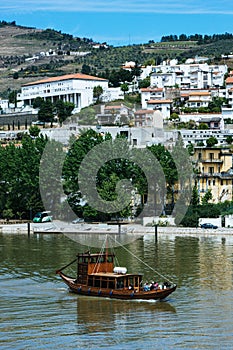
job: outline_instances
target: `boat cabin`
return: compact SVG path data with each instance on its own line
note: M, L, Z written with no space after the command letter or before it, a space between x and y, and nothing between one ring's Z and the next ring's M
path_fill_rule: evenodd
M127 269L123 267L114 267L114 259L115 255L111 253L93 254L88 253L78 254L77 283L83 284L89 286L87 287L105 288L113 290L116 289L128 289L132 288L139 291L140 285L142 281L142 274L130 274L126 273Z

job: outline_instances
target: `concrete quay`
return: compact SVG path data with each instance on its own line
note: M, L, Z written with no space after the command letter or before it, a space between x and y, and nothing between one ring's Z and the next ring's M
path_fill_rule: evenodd
M155 234L155 227L149 227L138 224L131 223L123 225L114 225L101 223L97 224L98 223L93 224L85 223L74 224L56 220L52 222L44 223L33 223L11 224L3 225L5 224L0 224L0 234L24 234L28 235L35 234L58 234L75 233L79 234L88 233L117 234L140 235ZM233 236L233 228L204 229L199 228L167 226L165 227L157 227L157 234L179 235L203 236L207 236L212 235L223 236L228 235Z

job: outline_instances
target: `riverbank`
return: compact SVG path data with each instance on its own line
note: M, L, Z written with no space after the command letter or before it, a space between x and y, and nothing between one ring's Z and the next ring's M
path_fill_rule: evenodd
M91 224L85 223L75 224L54 220L56 221L45 223L28 223L0 225L0 233L7 234L56 234L75 233L79 234L86 233L91 232L89 233L122 234L131 234L136 235L155 234L155 227L148 227L138 224L133 224L133 223L121 225L121 224L114 225L108 224ZM157 227L157 234L176 234L199 235L233 235L233 228L204 229L198 228L166 226L168 227Z

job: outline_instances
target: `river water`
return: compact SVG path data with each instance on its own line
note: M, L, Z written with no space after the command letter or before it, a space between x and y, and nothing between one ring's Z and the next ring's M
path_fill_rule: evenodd
M55 270L67 264L74 259L77 253L88 249L77 242L64 235L20 235L1 234L0 239L0 318L0 349L146 349L233 349L233 288L232 284L233 246L233 237L205 236L159 235L157 243L152 233L127 244L127 249L133 252L140 260L129 254L121 247L116 247L115 251L121 266L127 266L129 272L143 272L146 280L158 278L143 261L178 284L177 290L164 301L125 301L79 296L68 292L67 288L56 274Z

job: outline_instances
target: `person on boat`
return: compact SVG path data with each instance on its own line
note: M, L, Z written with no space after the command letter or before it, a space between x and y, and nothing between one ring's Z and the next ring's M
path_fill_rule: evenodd
M149 291L150 289L150 287L147 281L144 285L143 290L145 291Z
M133 285L131 283L128 288L129 290L133 290Z
M171 284L169 282L165 281L163 284L163 285L165 288L164 289L171 287Z
M159 286L158 282L154 282L153 285L153 290L157 290L159 287Z

